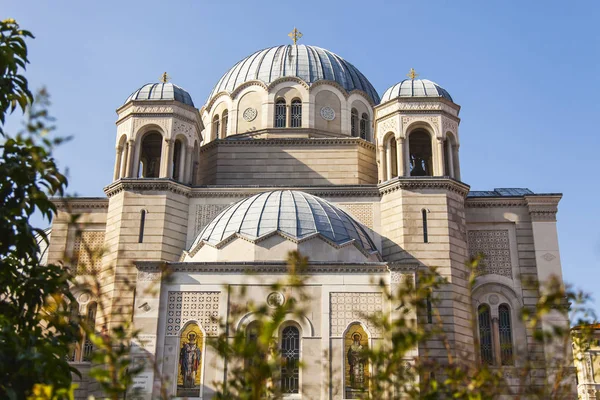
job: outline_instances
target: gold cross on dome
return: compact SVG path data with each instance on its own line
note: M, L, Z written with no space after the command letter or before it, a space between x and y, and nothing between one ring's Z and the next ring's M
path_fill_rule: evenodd
M415 68L411 68L408 74L406 75L412 80L413 80L418 76L419 76L414 69Z
M301 38L304 35L294 27L293 31L291 31L288 35L293 41L294 45L298 44L297 43L297 40Z
M161 76L160 81L163 83L167 83L172 78L166 73L168 72L164 72Z

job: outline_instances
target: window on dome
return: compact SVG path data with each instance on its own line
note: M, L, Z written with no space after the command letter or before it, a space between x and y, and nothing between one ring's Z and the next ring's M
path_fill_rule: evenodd
M282 359L281 368L281 390L283 394L292 394L299 393L299 372L300 350L300 331L294 326L286 326L281 333L281 355Z
M212 133L213 139L217 139L219 138L220 128L220 120L219 115L215 115L213 118L213 125L212 129L213 131Z
M222 119L221 117L222 123L221 122L222 127L221 138L225 139L227 135L228 123L228 110L224 110L222 114Z
M352 107L351 114L351 136L353 137L357 137L358 135L357 131L358 127L358 113L356 109Z
M162 146L162 135L157 132L152 132L145 135L142 141L140 159L140 176L143 178L154 178L159 177L161 160Z
M296 128L301 127L302 125L302 104L301 100L297 99L293 99L291 105L291 127Z
M368 140L368 134L369 136L368 127L368 123L369 123L368 119L368 115L364 112L361 117L360 124L360 137L365 140Z
M412 132L409 136L409 148L410 170L410 176L433 176L432 151L431 138L428 132L421 130Z
M275 108L275 127L278 128L282 128L286 127L287 111L286 103L284 99L279 99L276 101Z
M482 364L493 365L494 363L494 356L492 332L492 328L490 307L486 304L481 304L478 309L478 317L480 349L480 355Z

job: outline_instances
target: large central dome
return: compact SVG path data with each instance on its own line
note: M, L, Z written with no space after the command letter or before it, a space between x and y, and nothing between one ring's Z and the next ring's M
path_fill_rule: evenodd
M230 206L209 223L197 237L191 248L192 251L202 241L216 246L234 234L239 234L249 239L253 240L275 232L279 232L293 239L300 240L316 235L320 235L337 245L342 245L353 242L366 251L370 253L378 251L375 246L362 227L342 210L328 202L320 198L304 192L287 190L264 192L242 200Z
M336 82L348 92L359 90L365 92L375 104L379 104L379 96L374 88L362 73L351 64L339 56L327 50L315 46L301 45L283 45L260 50L238 62L221 78L210 94L209 100L219 92L232 92L245 82L256 80L269 84L282 77L296 77L310 85L320 80L327 80Z

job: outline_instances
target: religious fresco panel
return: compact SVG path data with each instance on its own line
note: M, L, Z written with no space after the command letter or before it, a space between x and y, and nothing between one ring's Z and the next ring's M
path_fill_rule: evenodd
M350 399L359 398L363 398L368 389L368 384L369 372L367 356L365 353L369 345L369 339L367 334L361 325L357 323L351 325L348 329L344 338L345 360L345 398Z
M200 391L202 379L202 361L203 353L204 335L197 323L189 323L182 331L180 337L180 348L178 368L177 387L177 397L200 397Z

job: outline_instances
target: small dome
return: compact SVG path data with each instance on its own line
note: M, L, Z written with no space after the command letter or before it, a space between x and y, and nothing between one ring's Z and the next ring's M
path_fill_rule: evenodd
M426 79L406 79L388 88L382 96L381 103L384 103L395 98L400 97L441 97L453 102L452 98L448 92L436 83Z
M125 102L126 103L132 100L140 101L153 100L174 100L193 107L195 106L190 95L187 91L180 87L171 83L148 83L132 93Z
M375 89L362 73L351 64L339 56L327 50L315 46L301 45L283 45L260 50L241 60L225 73L211 92L208 101L219 92L232 92L243 83L254 80L262 81L267 85L282 77L297 77L310 85L319 80L328 80L336 82L348 92L357 89L366 93L376 105L379 101L379 97Z
M367 252L372 253L378 251L371 239L360 225L341 209L318 197L299 191L272 191L258 194L237 202L223 211L207 225L197 237L191 247L193 250L201 241L216 245L236 233L253 240L275 232L279 232L292 238L299 240L318 234L338 245L346 244L352 241Z

